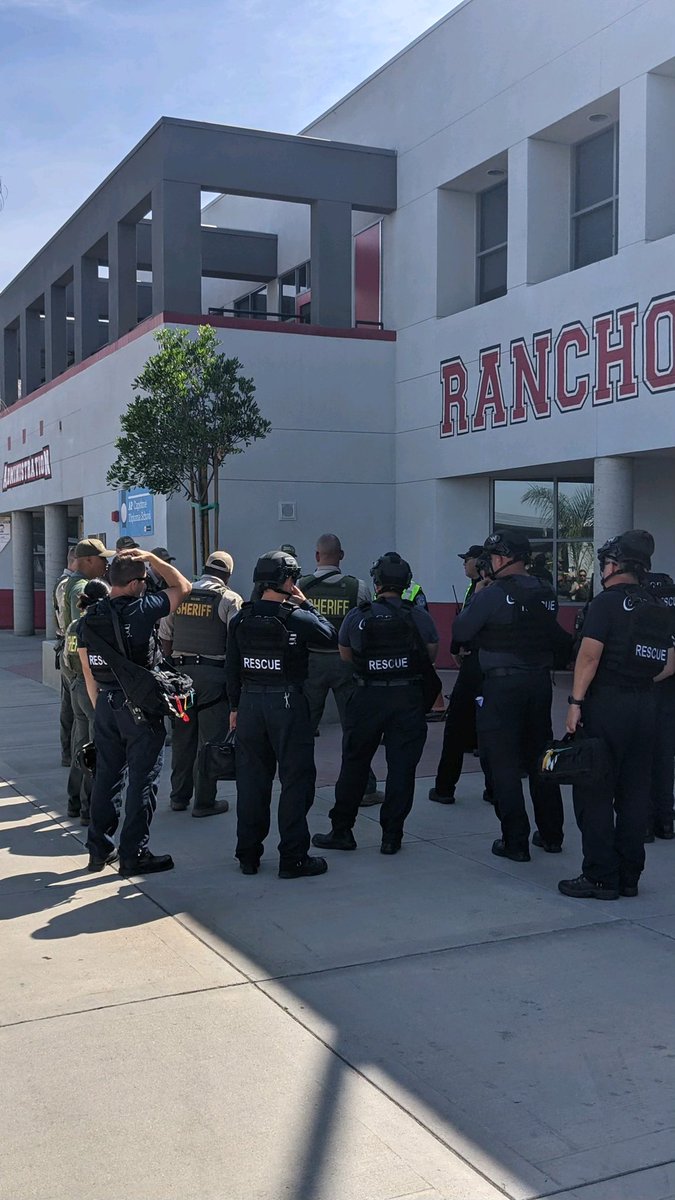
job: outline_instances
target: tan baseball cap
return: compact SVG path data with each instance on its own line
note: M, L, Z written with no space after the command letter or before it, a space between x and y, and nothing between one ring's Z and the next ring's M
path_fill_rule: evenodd
M232 556L227 552L221 550L217 550L210 554L206 561L205 567L207 568L211 566L215 567L226 573L233 574L234 564Z
M116 551L113 549L108 549L100 539L93 537L83 539L76 544L74 551L75 558L101 557L104 558L111 558L115 557Z

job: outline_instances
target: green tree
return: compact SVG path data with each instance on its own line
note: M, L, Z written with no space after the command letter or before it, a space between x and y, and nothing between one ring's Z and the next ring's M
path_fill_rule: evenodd
M159 350L149 357L138 377L131 384L136 395L121 418L122 435L115 440L117 455L108 472L107 481L110 487L143 487L168 497L182 492L191 505L193 572L197 574L197 523L202 562L209 556L211 545L209 514L213 514L214 546L219 538L219 470L226 457L241 453L254 441L266 437L272 426L259 412L253 379L241 375L242 363L219 352L219 342L212 326L201 326L195 338L188 329L160 329L155 335Z
M593 528L594 496L593 485L589 483L577 486L571 496L558 489L558 537L562 539L589 538ZM552 526L554 517L554 490L551 485L533 484L528 487L522 497L522 502L531 506L547 527Z

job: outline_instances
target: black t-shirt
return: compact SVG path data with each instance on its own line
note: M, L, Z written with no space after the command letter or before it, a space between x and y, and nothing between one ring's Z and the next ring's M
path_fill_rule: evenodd
M146 594L137 598L122 596L116 597L109 602L118 614L123 636L131 652L134 661L149 666L153 665L152 637L157 622L170 613L170 603L165 591L154 594ZM87 614L77 624L78 647L87 647L89 664L96 682L115 685L115 676L102 655L87 646ZM118 649L112 622L108 630L99 629L100 635L114 647Z

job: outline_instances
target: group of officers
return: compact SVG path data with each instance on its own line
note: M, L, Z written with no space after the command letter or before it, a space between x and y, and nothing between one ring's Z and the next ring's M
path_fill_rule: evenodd
M314 741L329 690L335 697L343 730L342 761L328 830L310 839L319 850L355 851L354 826L360 805L381 802L381 853L392 856L401 849L405 820L413 804L415 774L427 736L425 685L438 650L438 633L408 563L396 552L383 553L370 570L374 597L363 581L342 572L343 551L337 536L327 533L317 543L315 572L303 576L291 546L272 551L258 559L248 602L230 588L233 560L225 550L210 555L201 578L191 585L161 548L153 553L128 544L109 551L94 537L77 545L62 587L63 660L77 679L68 686L74 711L84 713L78 737L73 736L68 810L87 821L91 872L118 861L121 875L168 870L174 865L170 855L154 855L148 844L166 733L161 719L138 720L92 629L149 671L166 659L193 681L191 719L173 724L170 807L200 816L219 815L229 807L200 766L199 747L236 731L237 859L244 875L257 874L269 830L272 786L278 770L279 877L286 879L324 874L327 859L311 854L307 817L315 792ZM608 899L637 895L646 840L673 838L673 760L675 753L675 665L672 579L650 574L654 542L646 531L630 530L606 543L598 552L603 588L586 608L566 721L568 734L598 739L606 749L601 776L574 787L574 808L583 843L582 874L558 885L568 897ZM454 623L452 648L460 667L447 711L442 754L430 800L452 805L464 754L477 746L485 776L484 798L493 804L502 829L491 852L519 863L530 861L530 832L522 781L528 779L536 826L531 844L547 853L560 853L564 839L561 788L537 768L551 737L551 669L570 660L570 645L557 620L558 602L551 583L530 572L529 540L518 530L503 530L462 554L469 588ZM385 747L387 774L384 796L377 791L370 763L381 742ZM77 762L83 739L94 741L97 758L93 781ZM114 841L126 781L125 817L117 848Z

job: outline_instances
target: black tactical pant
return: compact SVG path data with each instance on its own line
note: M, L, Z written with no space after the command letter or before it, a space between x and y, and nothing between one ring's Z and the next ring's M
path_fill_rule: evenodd
M650 807L648 818L648 827L672 825L674 814L673 800L675 765L675 679L670 678L654 686L655 702L655 713L653 751L651 778Z
M278 811L280 865L289 867L306 859L310 843L307 814L314 800L316 773L314 758L314 732L310 721L307 700L299 688L244 686L238 710L236 734L237 837L236 857L242 862L258 863L263 853L265 839L269 831L272 787L277 767L281 786Z
M68 799L69 815L75 815L77 809L82 817L88 816L92 781L91 772L82 769L78 762L78 755L85 744L94 740L94 712L87 691L84 677L75 675L71 680L69 688L70 692L73 717L73 723L71 745L72 756L68 780Z
M601 738L608 750L608 768L604 779L585 786L575 786L573 790L575 815L582 836L583 874L590 880L614 887L637 885L645 861L644 836L648 818L652 747L656 702L652 689L621 690L610 686L592 686L583 705L584 732L589 736Z
M165 731L162 721L135 723L125 703L124 694L118 689L107 689L99 692L95 710L94 731L97 759L90 801L90 820L87 845L91 855L101 862L114 850L113 836L118 826L126 782L125 816L119 843L120 860L131 863L148 847L150 826L156 807L157 783L162 766Z
M316 651L309 654L308 675L304 685L304 692L308 701L312 726L315 734L322 718L328 693L332 691L335 699L341 726L344 733L347 703L356 686L352 666L341 659L338 652L324 652ZM377 782L373 771L370 767L364 794L373 794L377 788Z
M414 797L415 773L427 738L427 728L421 685L413 683L404 686L357 686L347 705L343 738L341 771L335 787L335 804L329 813L334 830L341 831L352 830L363 793L371 760L383 737L387 766L385 797L380 812L383 841L401 842L404 822L412 807Z
M462 657L459 672L449 700L445 721L443 743L435 781L435 789L441 796L453 796L462 771L464 755L477 747L476 711L476 698L482 692L483 677L479 664L477 650ZM481 764L486 777L486 795L492 798L492 794L486 760L482 759Z
M171 801L189 803L194 792L194 810L212 808L216 799L217 783L207 778L197 770L198 749L205 743L225 739L229 725L229 709L225 688L225 676L224 667L201 663L180 668L193 680L195 692L194 705L188 710L189 722L177 720L173 724L172 744Z
M495 808L501 824L503 839L509 849L527 849L529 845L530 823L526 811L521 777L524 770L527 774L537 828L544 841L561 844L563 837L563 808L559 786L539 778L536 763L547 741L552 738L551 712L552 692L549 670L516 671L507 675L487 675L483 684L483 703L477 707L477 729L481 756L486 758L493 789Z
M71 744L74 716L72 706L69 680L62 670L61 672L60 713L59 721L60 725L60 738L62 765L71 762Z

